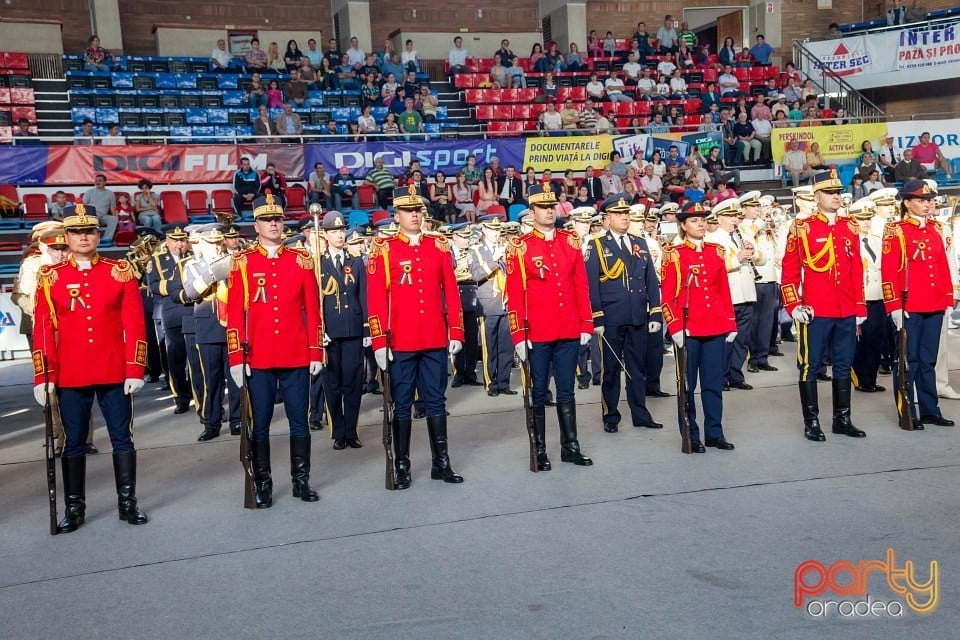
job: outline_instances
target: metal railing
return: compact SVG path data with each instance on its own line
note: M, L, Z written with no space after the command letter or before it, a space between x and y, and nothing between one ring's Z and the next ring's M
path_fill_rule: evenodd
M796 39L793 43L793 60L798 70L811 80L825 99L827 107L843 108L847 117L866 122L880 119L885 115L884 111L863 95L827 66L822 64L820 59L807 48L803 42Z
M39 79L64 79L61 54L28 54L28 63L32 76Z

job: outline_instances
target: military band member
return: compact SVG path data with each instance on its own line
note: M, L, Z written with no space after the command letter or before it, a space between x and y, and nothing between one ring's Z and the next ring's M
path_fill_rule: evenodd
M761 206L755 207L750 200L744 209L745 213L744 225L749 222L751 240L755 245L757 259L752 260L756 270L754 278L757 300L754 306L753 324L748 345L749 349L748 372L766 371L778 371L777 367L770 364L768 360L770 355L781 355L776 348L776 335L780 332L777 320L780 306L780 291L779 287L780 269L775 258L778 243L772 216L772 196L764 196L759 199ZM755 208L757 211L755 218L750 218Z
M176 276L178 262L187 255L187 234L179 224L173 224L164 226L165 238L165 249L154 256L152 268L147 272L147 281L150 292L160 300L160 310L168 372L168 382L175 399L175 415L188 412L191 398L191 392L187 376L187 360L186 347L182 330L183 320L187 313L193 311L180 303L170 295L168 288Z
M600 348L596 336L591 336L589 343L580 346L577 363L577 373L578 389L588 389L592 380L594 386L599 386L601 381L601 361ZM596 207L586 206L571 210L568 221L564 227L575 232L581 243L581 250L586 261L589 243L596 229L598 217Z
M835 168L814 175L813 186L818 212L803 219L797 218L790 228L784 252L781 291L785 310L795 319L799 326L798 348L799 388L806 438L812 441L824 441L825 437L820 426L817 390L817 375L822 366L828 343L833 369L833 433L862 439L866 434L852 424L850 403L851 387L850 369L855 351L857 326L866 320L867 311L864 300L863 269L857 225L854 221L838 214L842 184Z
M256 246L234 254L228 281L227 345L231 376L238 387L248 384L253 420L252 449L257 508L269 508L272 504L272 484L269 436L276 396L279 390L289 424L292 494L306 502L318 501L319 497L309 484L311 452L307 418L309 391L309 376L319 373L323 367L322 335L324 330L319 309L319 292L311 258L307 251L283 246L283 210L268 194L254 201L254 228L258 237ZM244 360L248 367L245 381Z
M942 236L941 223L933 218L936 212L933 203L935 192L923 180L908 180L900 191L903 220L888 222L884 232L881 266L883 301L898 331L904 329L907 335L908 385L911 412L915 429L920 425L954 426L954 422L943 417L940 411L934 370L940 347L940 336L945 310L951 312L956 301L950 275L946 244ZM908 293L905 307L903 298L904 292ZM913 403L914 389L917 406Z
M642 229L641 237L645 239L656 266L656 272L658 281L662 272L662 263L664 249L659 231L660 209L642 204L631 205L631 224L630 233L634 233L635 226ZM664 329L654 340L652 336L648 336L645 359L646 373L646 385L645 396L650 397L670 397L670 393L663 391L660 380L664 364L665 344Z
M478 298L478 282L471 272L474 264L474 254L470 244L473 236L472 226L468 222L448 225L455 274L459 289L464 318L464 348L453 357L453 378L450 387L458 387L465 384L471 386L485 386L477 379L476 366L479 350L479 335L480 327L478 316L481 310Z
M532 380L531 402L534 418L534 433L537 463L540 470L549 470L551 466L545 446L545 409L548 383L552 372L555 381L558 419L561 436L561 460L582 466L592 465L592 460L582 454L577 437L576 409L574 393L574 372L580 346L588 344L593 334L592 311L580 239L573 232L556 229L555 192L546 181L528 189L528 201L532 209L534 230L510 242L506 255L508 321L517 356L522 361L529 357Z
M686 348L686 410L690 428L691 452L705 453L704 445L722 450L734 450L734 445L726 440L723 429L723 387L727 345L736 337L737 329L727 270L727 252L723 246L706 241L706 212L700 203L687 203L677 215L679 244L664 249L661 287L663 316L667 329L678 349ZM704 442L701 438L694 397L699 380L704 418Z
M320 259L320 290L323 307L324 340L327 364L323 372L325 402L329 416L334 449L360 448L362 444L357 433L361 398L363 393L364 359L363 351L370 343L367 319L366 270L362 259L351 255L346 250L346 222L340 212L330 210L323 216L322 227L327 243L327 250Z
M472 278L478 283L477 298L481 312L480 327L485 386L488 396L495 397L500 394L513 395L518 393L509 387L513 360L513 348L506 316L505 289L506 276L503 262L505 247L501 240L502 224L500 217L495 215L480 217L482 237L480 242L473 250L469 268Z
M194 301L192 308L194 320L200 387L197 410L203 429L198 441L208 441L219 436L223 419L223 403L225 391L229 394L229 426L231 435L239 435L241 426L240 409L240 389L228 373L229 368L226 333L227 315L227 280L231 266L230 257L223 248L223 237L218 224L214 223L197 229L198 242L194 244L194 253L182 263L180 287L187 298Z
M857 223L864 279L864 293L867 311L867 319L861 324L852 367L852 379L856 390L869 393L886 391L884 387L876 384L880 363L885 324L889 321L884 307L881 286L881 237L873 233L876 208L874 201L868 198L863 198L852 203L848 209L850 215Z
M82 204L67 206L64 212L64 227L70 258L41 268L37 295L33 347L35 398L43 406L46 393L57 393L66 442L62 458L63 481L66 509L57 531L64 533L76 530L85 523L86 438L93 403L96 398L104 418L113 448L113 462L120 519L134 525L146 523L148 518L136 505L136 453L132 438L133 416L133 395L142 388L147 349L142 305L134 272L128 262L106 258L98 255L99 225L97 218Z
M647 243L643 238L629 233L630 214L627 194L613 194L602 203L602 213L606 219L608 230L589 240L586 264L595 335L601 346L601 385L603 429L608 433L617 433L621 417L618 406L621 386L621 369L625 366L627 387L632 390L627 396L633 426L659 429L664 426L654 420L645 403L646 377L646 344L649 339L661 344L662 316L660 310L659 280Z
M455 355L461 350L464 338L461 305L448 241L441 235L421 231L426 204L413 185L395 190L394 199L397 234L376 239L372 245L367 267L369 328L378 367L389 370L394 407L393 438L397 489L407 489L411 482L409 447L412 420L411 411L415 391L419 391L423 401L432 455L431 478L450 483L462 483L464 478L454 471L449 459L445 398L447 354Z
M948 249L947 254L953 286L954 298L960 297L960 243L960 215L955 202L950 206L943 223L944 237ZM944 356L938 359L935 369L936 373L938 396L945 399L960 400L960 393L950 385L948 373L950 366L950 351L947 347L948 333L951 322L950 318L951 313L947 312L941 331L941 352ZM954 354L954 362L957 354Z
M732 198L716 204L711 213L718 219L718 230L706 236L706 241L724 247L729 286L734 306L737 329L735 339L728 343L725 388L749 390L754 388L744 380L743 367L746 360L753 323L753 311L757 296L755 285L756 267L753 261L763 259L755 250L754 244L749 234L745 235L739 230L740 218L740 203Z

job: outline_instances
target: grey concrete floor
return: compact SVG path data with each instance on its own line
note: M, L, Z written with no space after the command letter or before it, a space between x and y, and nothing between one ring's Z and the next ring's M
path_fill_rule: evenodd
M306 504L290 497L285 419L277 408L273 442L275 507L264 511L243 510L239 439L227 435L208 443L195 443L200 430L194 415L174 416L165 389L151 384L136 399L140 502L152 521L138 528L117 521L110 455L95 456L88 461L87 524L75 534L48 536L42 446L42 414L32 399L29 361L0 362L0 636L7 638L85 637L112 638L691 638L853 638L954 637L960 596L960 483L957 476L960 427L909 433L897 429L892 394L854 394L854 421L869 434L864 441L829 435L820 445L803 440L792 345L784 344L787 357L770 359L781 371L746 375L755 390L725 392L725 430L737 450L684 457L675 425L676 397L648 401L654 416L668 426L661 432L627 426L614 436L601 431L598 387L577 392L581 443L596 465L584 469L560 463L555 417L548 409L548 440L554 471L533 475L527 469L527 447L520 396L491 398L474 388L449 389L451 459L467 481L456 487L429 480L429 452L424 421L416 422L412 441L414 484L407 492L383 490L383 453L380 443L380 396L365 396L361 418L362 450L333 451L327 430L314 435L312 483L321 493L320 503ZM895 550L898 566L911 559L924 580L931 560L939 562L940 606L927 616L908 611L900 619L815 618L793 605L794 572L799 562L884 559L888 547ZM904 600L874 575L868 587L873 600ZM830 384L820 383L821 414L829 415ZM960 402L942 400L943 414L960 419ZM957 365L960 336L951 334L948 350ZM99 423L95 443L108 453L106 429ZM672 385L672 358L667 357L663 388ZM960 369L950 379L960 389Z

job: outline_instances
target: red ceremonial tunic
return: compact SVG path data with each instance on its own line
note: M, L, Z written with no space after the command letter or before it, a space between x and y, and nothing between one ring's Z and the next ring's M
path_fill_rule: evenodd
M672 335L684 329L683 309L689 298L686 326L687 334L694 337L709 337L733 332L737 330L725 259L725 248L718 244L703 241L702 250L698 251L695 243L686 239L682 244L664 249L661 273L661 307L668 332ZM689 286L689 293L684 289Z
M581 333L593 333L594 329L587 277L580 239L573 231L556 230L553 240L547 240L543 233L536 229L520 237L511 239L506 250L506 287L509 328L515 345L528 338L531 342L551 342L559 340L579 339ZM524 330L525 320L529 326L529 337Z
M418 244L412 245L409 237L401 232L395 236L374 239L367 265L367 299L369 328L373 350L387 347L387 333L390 332L390 348L395 351L410 352L444 348L453 340L463 342L464 338L462 307L448 242L444 236L428 232L422 233Z
M147 348L143 307L136 275L127 260L115 260L95 255L89 269L80 270L72 257L53 265L43 267L39 273L36 301L33 356L35 385L46 382L44 367L45 360L50 382L64 388L76 388L123 383L126 378L143 378L146 361Z
M885 226L882 248L881 268L883 300L888 313L902 308L902 291L908 291L906 312L942 312L953 306L953 290L945 240L942 235L942 224L929 218L923 229L916 218L909 216L901 221L890 222Z

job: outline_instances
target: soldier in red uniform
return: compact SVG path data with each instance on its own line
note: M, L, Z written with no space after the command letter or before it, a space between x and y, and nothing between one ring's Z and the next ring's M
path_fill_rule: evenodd
M394 409L393 436L396 489L407 489L411 482L409 448L411 428L411 408L416 390L424 403L433 461L430 478L460 484L464 479L452 469L448 452L445 394L447 371L447 354L455 355L461 350L464 338L462 309L448 241L443 235L420 230L427 208L415 185L396 189L394 197L395 219L399 229L395 236L378 237L373 241L367 266L367 301L369 329L377 365L384 371L389 369Z
M85 523L85 443L94 397L98 401L111 440L120 519L136 526L149 520L136 504L136 453L132 439L133 413L132 395L143 388L147 349L143 309L135 272L127 261L106 258L98 255L99 225L95 215L87 215L84 204L68 205L64 213L64 230L71 255L68 259L41 269L38 283L33 348L36 401L43 406L46 393L57 393L66 442L62 463L66 511L57 531L65 533L75 530Z
M545 409L549 379L552 373L555 381L558 419L561 436L561 460L583 466L592 466L592 460L581 453L577 433L574 387L576 366L580 347L589 343L594 331L588 283L580 240L574 232L556 229L556 196L548 181L529 188L528 201L532 209L534 227L531 232L510 240L506 254L506 285L509 328L518 358L524 360L529 356L532 381L531 401L533 412L537 465L542 472L551 468L545 445Z
M722 391L726 368L726 344L736 339L737 329L723 246L705 241L707 212L700 203L688 202L677 215L681 243L674 247L666 246L663 255L661 289L661 308L668 331L679 349L686 348L687 355L686 386L687 398L685 403L690 429L691 452L705 453L704 442L700 441L699 426L696 421L695 392L699 378L704 417L705 445L722 450L734 450L734 445L725 439L722 424ZM737 207L737 201L730 199L717 206Z
M851 422L851 367L855 352L857 327L867 318L858 224L846 216L838 215L842 185L836 170L832 168L813 177L813 188L818 210L814 215L793 222L789 230L782 264L781 293L785 309L798 324L798 352L799 388L806 438L812 441L824 441L825 437L820 426L817 390L817 374L821 369L828 344L833 368L833 433L862 439L866 434Z
M320 499L309 483L311 451L307 415L309 395L309 376L318 374L323 369L322 324L319 307L319 292L311 258L306 251L283 245L283 210L268 193L254 202L254 227L258 235L258 246L234 254L228 284L227 319L227 348L231 375L239 388L248 383L253 421L252 449L257 508L269 508L272 504L272 483L270 459L269 431L278 390L283 402L290 429L290 452L293 495L308 503ZM248 351L246 376L243 368L245 347Z
M935 368L938 357L940 335L945 311L951 311L955 302L950 273L949 261L941 223L933 218L937 212L934 201L936 194L924 180L908 180L901 191L903 220L889 221L884 230L881 264L883 302L896 328L907 332L908 390L913 397L915 387L919 411L919 418L911 396L910 407L915 429L922 429L924 424L953 427L954 422L942 416L938 403Z

